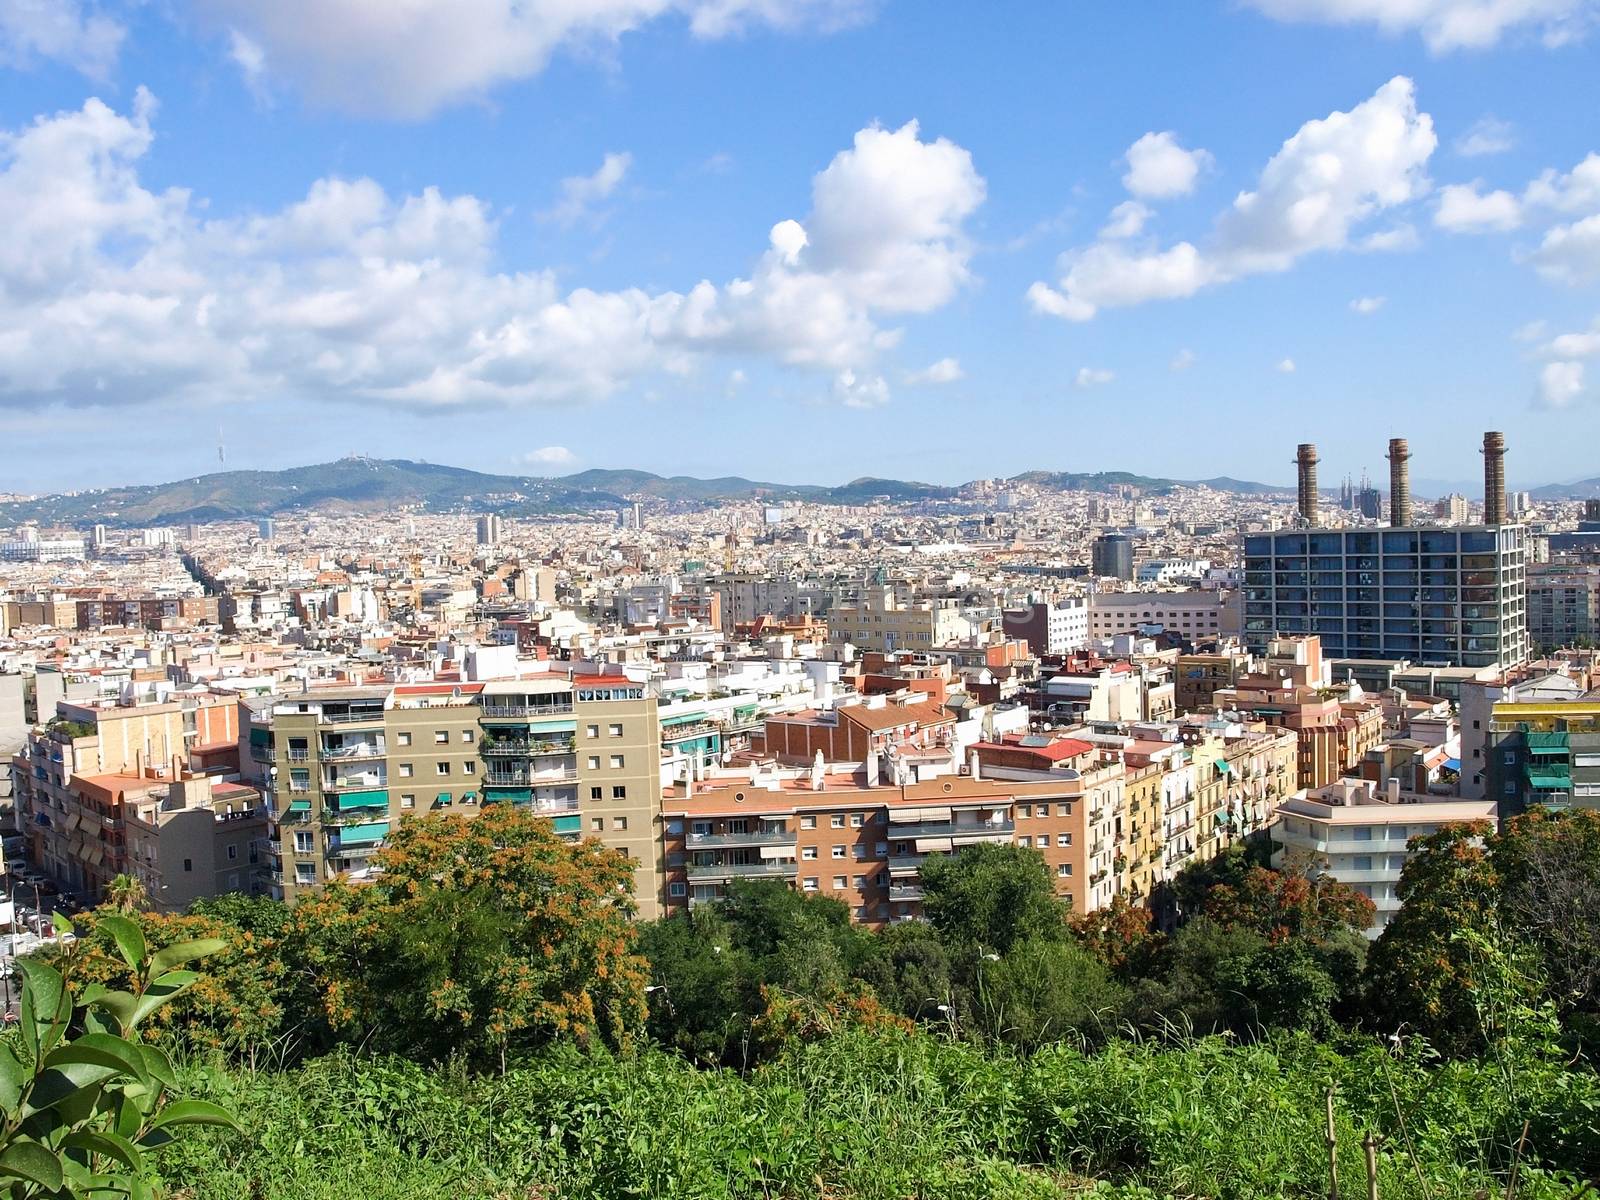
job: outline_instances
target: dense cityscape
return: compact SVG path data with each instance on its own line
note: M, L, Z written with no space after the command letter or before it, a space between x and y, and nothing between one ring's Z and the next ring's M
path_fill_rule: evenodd
M1600 1200L1600 255L1600 0L1211 0L1155 7L841 0L0 0L0 1200Z

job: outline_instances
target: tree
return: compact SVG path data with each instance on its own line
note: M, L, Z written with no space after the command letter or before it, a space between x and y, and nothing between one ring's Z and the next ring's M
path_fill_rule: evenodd
M106 900L119 913L125 915L133 913L144 906L147 899L146 890L142 882L135 876L127 874L117 874L106 887Z
M974 974L971 1000L957 1010L985 1037L1028 1051L1073 1036L1099 1039L1113 1026L1127 998L1123 989L1111 980L1106 968L1082 947L1072 941L1032 938L1014 945L995 961L981 960Z
M639 952L649 961L650 982L648 1028L653 1040L672 1047L698 1061L710 1063L736 1062L750 1024L763 1009L760 974L748 951L737 944L725 916L713 905L657 920L640 928Z
M1437 1050L1467 1056L1483 1049L1484 1040L1473 995L1479 983L1469 940L1459 936L1466 931L1488 938L1495 932L1498 878L1482 843L1491 830L1486 822L1448 825L1414 842L1395 892L1403 904L1373 946L1367 958L1364 981L1370 1015L1384 1032L1420 1032Z
M1588 1026L1600 1013L1600 812L1589 810L1558 812L1536 809L1513 820L1490 844L1490 856L1500 886L1500 911L1511 932L1536 952L1559 1012Z
M1044 858L1033 849L1006 844L980 843L948 856L931 855L922 863L923 912L952 952L1005 953L1024 940L1061 940L1067 933L1068 905L1057 897Z
M877 936L877 954L861 966L857 975L889 1008L907 1018L931 1022L945 1020L939 1006L954 1004L955 966L937 931L924 921L903 921L890 926Z
M1125 982L1147 975L1165 939L1152 926L1152 911L1148 908L1134 905L1118 894L1111 904L1087 914L1074 915L1070 920L1070 928L1088 951L1111 971L1114 977Z
M1361 932L1369 928L1377 912L1372 901L1353 888L1324 873L1307 861L1287 863L1281 871L1253 865L1239 872L1232 881L1213 884L1199 899L1203 913L1223 926L1247 929L1273 942L1299 938L1322 941L1344 930Z
M177 1078L167 1055L141 1041L141 1023L190 987L198 976L183 966L224 948L216 939L179 943L151 952L135 922L123 916L105 916L100 927L114 941L131 983L129 990L113 990L99 984L85 986L75 973L87 953L75 947L60 957L61 971L33 957L17 960L24 980L17 1039L0 1042L0 1185L9 1197L151 1197L157 1184L152 1156L178 1139L188 1126L205 1125L239 1129L227 1111L204 1100L168 1100ZM58 931L69 932L72 923L57 916Z
M441 814L405 821L376 860L382 872L368 885L336 882L292 908L288 936L317 998L328 1035L436 1060L459 1054L481 1061L562 1038L624 1045L645 1020L646 963L636 952L631 862L595 839L572 845L556 834L548 820L511 805L495 805L470 822Z

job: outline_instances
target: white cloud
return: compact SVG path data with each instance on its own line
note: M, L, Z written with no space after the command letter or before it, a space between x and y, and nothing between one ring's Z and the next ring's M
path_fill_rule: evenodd
M1121 182L1136 197L1161 198L1183 195L1192 191L1200 172L1214 161L1209 152L1202 149L1191 151L1182 148L1172 131L1146 133L1133 143L1125 153L1128 169Z
M1590 152L1572 171L1564 174L1548 169L1527 186L1524 195L1526 203L1565 213L1592 213L1600 210L1600 154Z
M109 77L127 32L121 23L74 0L0 0L0 67L25 68L42 61L59 61L98 81Z
M859 373L847 367L836 375L833 382L833 396L848 408L872 408L886 403L889 395L886 381L881 376Z
M1580 221L1552 228L1545 235L1540 245L1530 256L1540 274L1551 281L1575 285L1586 284L1600 279L1600 212Z
M1115 378L1115 374L1111 369L1082 367L1077 372L1073 384L1080 389L1087 389L1111 383Z
M614 152L605 154L599 167L590 175L566 177L561 182L561 198L553 207L540 215L541 219L553 222L565 228L599 217L598 206L612 195L623 181L631 167L632 155L628 152Z
M1102 239L1119 239L1135 237L1142 232L1146 223L1152 214L1147 206L1136 200L1131 200L1120 203L1113 209L1106 224L1099 233Z
M1177 353L1169 364L1169 369L1175 372L1184 371L1192 367L1196 361L1196 356L1192 350L1184 348Z
M1366 253L1387 253L1413 250L1420 245L1420 239L1414 226L1408 223L1402 223L1387 229L1376 231L1358 240L1354 245L1355 250Z
M543 467L552 467L567 466L576 462L576 456L567 446L551 445L530 451L523 455L521 460L524 464Z
M258 100L266 100L266 58L261 46L238 30L229 30L229 58L239 70L246 86Z
M1277 364L1275 368L1278 372L1286 374L1293 374L1297 369L1295 361L1291 358L1282 358Z
M1455 152L1462 157L1481 157L1501 154L1513 149L1516 143L1514 127L1508 122L1486 114L1453 144Z
M1359 315L1366 316L1374 314L1386 304L1386 297L1378 296L1367 296L1357 298L1351 301L1349 306L1351 310Z
M686 17L691 35L704 39L724 38L761 26L782 31L832 30L867 18L874 7L870 0L453 0L449 3L396 3L392 0L197 0L202 10L227 27L238 29L262 47L277 71L297 83L313 100L367 114L419 118L447 105L482 97L499 84L538 75L558 51L608 50L626 33L665 18Z
M1588 330L1557 335L1544 348L1545 353L1557 358L1566 359L1579 359L1600 356L1600 318L1596 318Z
M1205 249L1184 240L1164 250L1130 251L1124 244L1104 239L1062 257L1059 285L1034 284L1027 295L1036 311L1076 320L1088 320L1100 308L1187 297L1201 289L1256 274L1287 270L1308 253L1348 248L1359 224L1426 192L1425 166L1437 143L1429 115L1417 112L1412 81L1397 76L1349 111L1306 122L1264 166L1255 189L1241 193L1218 217Z
M1549 46L1561 45L1581 36L1596 19L1595 0L1244 0L1251 7L1278 20L1343 24L1373 24L1389 35L1418 32L1432 53L1488 48L1509 33L1525 29L1536 34Z
M1480 192L1481 181L1468 184L1451 184L1440 189L1433 222L1438 228L1459 233L1514 230L1522 223L1522 206L1517 197L1504 190Z
M1548 328L1548 322L1542 319L1536 319L1525 324L1513 331L1512 336L1514 340L1525 343L1538 341L1544 338Z
M1536 398L1536 407L1559 410L1569 407L1581 398L1585 389L1585 364L1573 361L1558 361L1546 364L1540 374Z
M685 291L562 289L550 270L497 270L498 229L485 201L427 190L393 197L372 180L317 179L298 203L249 217L213 216L205 199L176 188L154 193L138 177L152 139L153 99L141 89L127 115L94 100L0 137L0 391L0 405L212 402L221 395L243 402L288 398L345 399L437 410L467 405L530 405L593 400L660 373L686 374L719 353L827 374L845 403L876 403L888 397L879 361L899 338L884 316L928 311L949 300L970 276L964 221L983 199L984 185L965 150L943 139L922 141L914 122L895 132L867 128L813 180L813 207L787 249L764 249L747 275L719 285L703 280Z
M907 382L913 384L946 384L959 381L964 378L964 372L958 360L953 357L945 357L931 364L922 370L910 373L907 377Z

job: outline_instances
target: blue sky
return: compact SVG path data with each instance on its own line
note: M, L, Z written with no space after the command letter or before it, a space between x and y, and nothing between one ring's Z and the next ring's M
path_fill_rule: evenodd
M1047 3L994 6L883 0L452 0L402 23L386 0L170 0L166 3L0 2L0 424L4 491L159 481L216 469L219 430L230 467L279 468L357 452L543 475L602 465L824 483L870 474L949 482L1038 468L1288 480L1295 442L1318 442L1325 480L1382 469L1386 438L1409 436L1418 480L1473 480L1482 429L1507 431L1513 484L1591 476L1600 378L1600 37L1595 0L1261 0L1163 5L1129 20L1126 6Z

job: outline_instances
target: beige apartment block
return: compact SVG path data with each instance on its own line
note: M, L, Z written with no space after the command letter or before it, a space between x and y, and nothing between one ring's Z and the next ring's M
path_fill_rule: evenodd
M197 899L231 893L263 894L268 884L263 844L267 823L256 788L201 775L185 774L160 788L123 800L127 870L142 882L150 909L164 913L182 913Z

